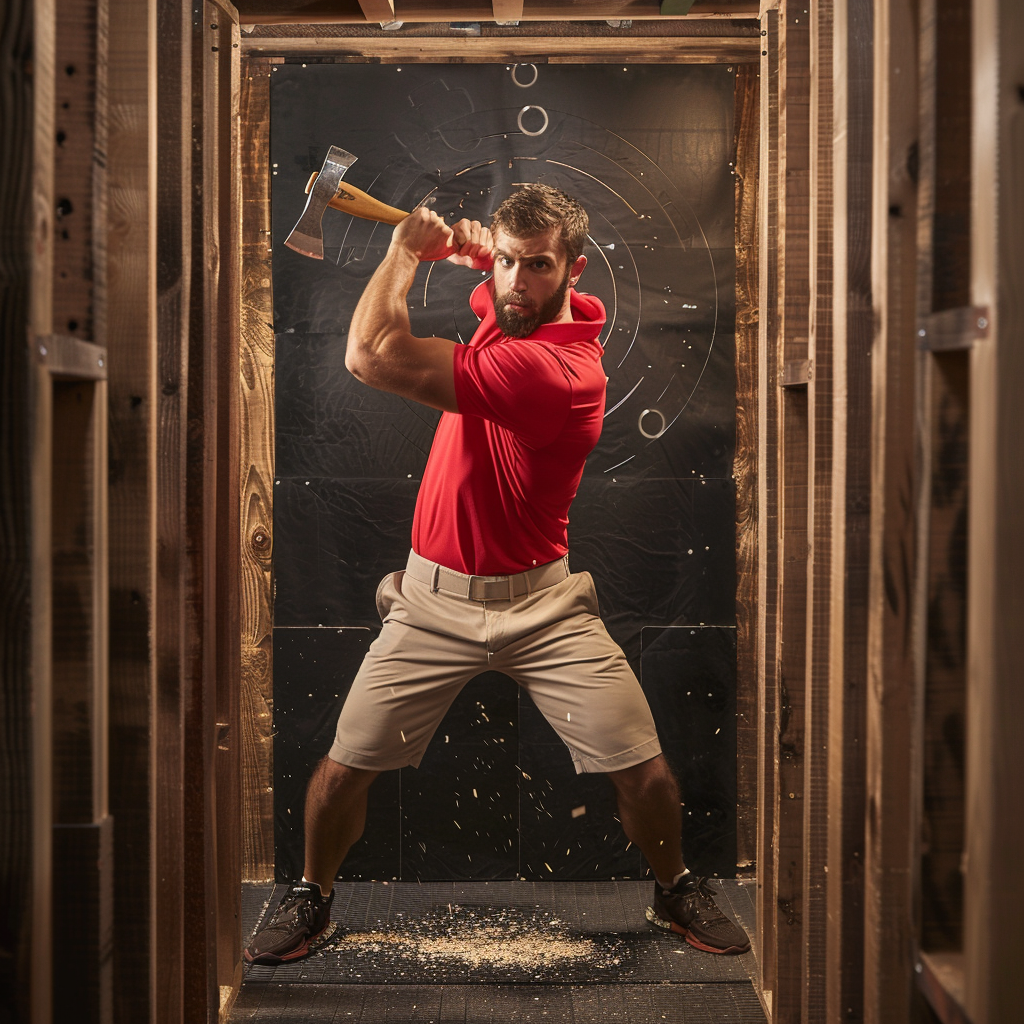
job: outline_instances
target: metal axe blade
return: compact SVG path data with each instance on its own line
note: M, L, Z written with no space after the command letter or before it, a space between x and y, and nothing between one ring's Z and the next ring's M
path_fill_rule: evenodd
M344 174L357 158L339 147L331 146L320 171L309 194L302 214L285 241L285 245L300 253L316 259L323 259L322 218L328 204L337 194Z

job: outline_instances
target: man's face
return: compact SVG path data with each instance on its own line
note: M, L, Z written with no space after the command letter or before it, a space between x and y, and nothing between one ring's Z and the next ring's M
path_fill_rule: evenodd
M494 236L494 254L495 310L498 327L509 337L521 338L529 335L541 324L570 320L568 288L576 283L586 261L582 255L571 268L562 247L557 226L529 239L514 238L499 227Z

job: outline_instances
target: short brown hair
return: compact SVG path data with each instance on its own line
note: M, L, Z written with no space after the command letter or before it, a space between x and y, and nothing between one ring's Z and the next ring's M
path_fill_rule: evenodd
M560 239L570 267L581 254L588 236L589 218L584 208L575 198L553 187L538 183L531 183L523 186L507 197L492 215L491 231L500 228L514 238L531 238L555 226L560 227Z

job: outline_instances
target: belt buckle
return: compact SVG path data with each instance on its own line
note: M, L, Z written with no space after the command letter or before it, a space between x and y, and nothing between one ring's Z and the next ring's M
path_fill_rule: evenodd
M480 577L470 577L470 595L472 598L475 582L481 596L474 599L483 601L506 600L514 600L514 593L513 576L494 579L487 579Z

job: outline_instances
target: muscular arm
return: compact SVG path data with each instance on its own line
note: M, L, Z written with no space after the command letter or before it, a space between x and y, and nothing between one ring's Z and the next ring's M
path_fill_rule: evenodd
M456 262L483 269L490 264L491 234L477 222L461 221L452 230L436 214L422 208L416 210L397 226L386 256L373 275L357 305L349 330L345 366L360 380L372 387L409 398L441 410L457 412L453 368L455 342L440 338L420 338L412 335L406 302L419 262L449 258Z

